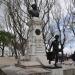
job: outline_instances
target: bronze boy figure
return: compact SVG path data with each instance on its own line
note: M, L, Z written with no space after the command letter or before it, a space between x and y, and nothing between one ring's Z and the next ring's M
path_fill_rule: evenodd
M58 57L59 47L59 43L58 38L59 40L59 35L55 35L55 39L52 43L50 47L50 51L53 46L53 55L55 59L55 67L57 67Z

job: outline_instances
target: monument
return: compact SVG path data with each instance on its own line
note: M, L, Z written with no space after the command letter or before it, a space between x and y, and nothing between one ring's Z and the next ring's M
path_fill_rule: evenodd
M37 9L37 7L34 3L32 6L33 9L28 11L31 16L32 17L28 23L29 28L29 32L28 45L28 55L29 55L31 60L36 60L36 57L45 55L45 47L43 38L42 33L42 26L44 25L44 21L42 21L39 17L39 13Z

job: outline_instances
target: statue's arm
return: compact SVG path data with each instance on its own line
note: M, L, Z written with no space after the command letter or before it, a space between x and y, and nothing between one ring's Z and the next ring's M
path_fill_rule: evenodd
M31 10L28 9L28 13L31 14L32 14Z
M50 52L53 45L53 41L50 46L49 50Z

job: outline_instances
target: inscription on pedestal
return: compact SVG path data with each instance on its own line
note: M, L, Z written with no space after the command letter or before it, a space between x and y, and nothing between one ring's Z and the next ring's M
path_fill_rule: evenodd
M28 54L32 55L36 55L34 56L39 55L37 56L41 55L45 55L45 48L42 34L42 28L41 28L43 23L40 19L39 21L39 18L35 18L31 21L32 22L28 24L32 24L32 28L31 26L30 30L33 30L29 32L30 36L29 34L29 52L32 52Z

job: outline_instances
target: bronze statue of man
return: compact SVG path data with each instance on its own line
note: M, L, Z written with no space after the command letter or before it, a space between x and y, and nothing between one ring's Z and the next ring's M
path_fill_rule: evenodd
M29 13L31 17L39 17L39 10L37 9L37 5L36 4L32 4L32 6L31 4L32 10L28 10L28 14Z
M59 43L58 38L59 40L59 35L55 35L55 39L52 43L50 47L50 50L53 46L53 55L55 58L55 67L57 67L58 57L59 47Z

